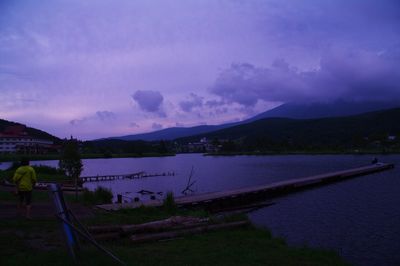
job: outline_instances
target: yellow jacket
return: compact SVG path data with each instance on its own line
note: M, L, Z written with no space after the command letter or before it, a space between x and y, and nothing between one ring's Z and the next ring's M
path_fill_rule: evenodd
M33 188L33 186L37 181L35 170L32 167L28 165L29 166L20 166L16 171L13 178L14 183L16 184L19 191L31 191Z

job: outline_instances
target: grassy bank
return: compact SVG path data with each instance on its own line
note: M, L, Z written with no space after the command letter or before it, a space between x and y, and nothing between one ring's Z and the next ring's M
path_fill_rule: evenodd
M52 167L44 166L32 166L35 170L38 180L38 182L69 182L70 178L63 173L63 172L58 169ZM18 165L17 163L10 168L6 170L0 170L0 182L4 180L11 182L16 169L17 169Z
M210 232L167 241L142 244L133 244L126 238L101 243L129 265L287 265L347 265L335 252L320 250L303 247L289 247L284 240L272 237L267 230L259 229L250 225L239 229ZM58 221L54 218L48 218L29 220L13 217L6 219L0 219L0 251L1 265L72 265L73 261L69 258ZM90 209L91 215L80 219L85 225L126 224L136 224L164 219L173 215L203 217L209 217L213 219L205 210L185 210L166 208L156 208L142 207L142 208L112 212ZM117 265L110 258L99 252L92 246L83 242L79 258L81 265ZM47 192L34 191L35 202L49 202ZM0 202L10 202L16 199L4 194L11 192L0 191ZM244 214L224 218L229 221L246 219ZM71 196L66 196L67 202L73 203Z
M212 232L161 242L157 242L139 245L130 243L128 239L112 242L105 242L102 244L129 265L286 265L347 265L338 255L333 252L302 247L288 247L284 240L272 237L268 231L250 226L245 228ZM70 265L74 262L68 257L59 229L59 225L54 219L29 221L22 220L14 221L0 221L0 254L2 258L2 265ZM81 265L116 265L110 258L100 253L90 245L83 244L80 257ZM107 215L116 217L109 220L121 221L121 217L130 222L140 222L162 218L166 216L156 210L141 209L132 213L116 213ZM97 214L91 221L84 220L84 224L91 223L98 218L97 222L104 222L100 216L105 214Z
M167 241L162 241L143 244L134 244L127 238L100 243L115 254L128 265L294 265L347 265L335 252L301 247L289 247L284 240L274 237L266 230L249 225L243 228L210 232ZM11 216L5 219L0 218L0 255L1 265L73 265L73 261L68 255L59 223L56 218L52 218L54 210L50 201L49 193L45 191L33 191L33 213L35 209L35 203L42 204L42 208L48 204L47 218L36 218L32 220ZM168 218L174 215L196 217L207 217L216 222L221 221L203 210L188 210L178 209L171 198L171 203L167 200L162 208L145 207L108 212L93 208L86 200L83 192L76 201L74 195L63 193L67 202L84 209L86 215L79 220L86 225L112 225L139 224ZM83 242L79 258L80 265L116 265L113 260L101 253L87 243ZM16 198L11 191L0 190L0 212L2 207L16 202ZM248 219L243 213L222 218L223 221L234 221Z
M32 196L32 200L34 203L37 202L43 203L46 202L50 202L50 196L48 191L46 190L34 190ZM17 197L13 192L15 190L11 189L10 189L6 191L4 190L0 190L0 202L9 202L16 203L18 198ZM86 204L82 194L79 194L77 200L73 191L68 193L64 193L64 197L67 202L72 203L77 203Z
M122 244L112 243L106 244L107 248L112 250L118 257L129 265L286 265L347 265L333 252L303 248L292 248L287 246L283 240L272 238L268 231L252 228L231 231L222 231L193 236L166 242L158 242L149 244L135 245L127 243ZM54 240L50 250L42 250L35 248L32 240L27 242L20 238L14 238L10 241L7 236L3 234L0 239L0 244L2 259L2 265L71 265L72 261L67 255L65 250L60 247ZM84 247L81 253L81 265L117 265L109 258L104 256L91 247ZM29 233L25 236L33 238Z

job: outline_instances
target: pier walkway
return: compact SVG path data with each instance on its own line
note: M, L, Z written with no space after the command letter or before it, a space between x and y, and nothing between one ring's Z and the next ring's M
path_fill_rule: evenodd
M149 174L145 172L141 172L130 174L114 175L94 176L90 176L80 177L80 181L81 183L90 182L109 181L125 179L140 179L149 177L164 176L175 176L175 172L169 171L171 172L157 173Z
M394 164L378 163L361 167L345 170L296 179L287 180L258 186L242 188L233 190L208 193L188 196L176 197L175 200L176 204L181 207L208 206L212 205L219 207L227 206L244 202L255 201L282 195L312 187L340 181L354 177L388 170L394 168ZM163 204L162 200L158 199L144 202L120 203L116 204L98 205L97 207L106 210L116 210L126 208L136 208L142 206L152 206L157 207Z

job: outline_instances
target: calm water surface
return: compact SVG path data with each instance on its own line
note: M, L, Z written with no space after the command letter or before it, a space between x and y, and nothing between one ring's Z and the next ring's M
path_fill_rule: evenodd
M294 194L276 199L277 204L251 213L250 218L256 225L269 228L275 236L284 237L290 245L316 247L335 250L354 265L400 265L400 170L396 169L388 171L356 178L342 182ZM191 181L195 181L194 190L199 193L238 188L268 183L361 166L369 163L373 157L369 155L357 156L352 155L284 156L246 156L224 157L204 157L198 154L192 154L173 157L153 158L93 159L83 160L84 168L83 176L115 174L127 174L142 171L153 173L173 171L178 175L167 177L155 177L138 180L125 180L85 184L91 190L99 185L112 189L115 194L119 193L131 198L138 196L137 192L143 189L158 192L172 191L178 196L185 187L192 167L195 171ZM400 156L379 156L380 161L391 162L400 167ZM35 162L35 164L57 165L57 161Z

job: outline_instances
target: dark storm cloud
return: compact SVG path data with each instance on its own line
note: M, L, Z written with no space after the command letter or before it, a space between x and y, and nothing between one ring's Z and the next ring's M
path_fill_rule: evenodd
M89 119L85 117L85 118L78 119L74 119L69 121L69 124L73 126L84 123Z
M163 125L162 125L158 123L153 123L152 125L152 129L155 130L159 130L163 128Z
M190 99L185 101L181 101L179 104L182 110L186 112L191 112L193 108L200 107L204 106L203 105L203 97L201 97L193 93L190 94Z
M83 117L78 119L74 119L69 121L69 124L74 126L75 125L83 124L89 122L97 121L104 122L108 122L116 120L116 116L113 112L107 111L97 111L94 115Z
M229 68L221 72L210 91L219 96L224 100L231 103L238 103L244 106L254 106L259 100L287 102L292 101L332 100L342 98L353 100L387 100L400 99L400 71L398 64L400 57L396 52L390 51L371 52L348 50L328 51L322 58L318 69L310 71L301 71L291 66L283 59L276 60L268 68L257 67L251 64L234 64Z
M244 118L254 111L261 112L285 101L347 97L359 99L397 97L398 71L392 66L397 64L394 50L400 48L400 0L251 0L209 0L187 1L165 0L123 0L119 1L101 0L91 1L69 0L14 1L0 0L0 115L8 120L23 121L40 125L59 136L68 136L72 133L88 139L92 133L106 135L144 132L150 130L153 116L168 117L168 121L156 121L163 124L173 124L178 121L187 125L195 125L205 120L215 124L237 117ZM127 97L135 92L130 88L157 88L158 92L141 91L132 96L136 106L145 112L133 112ZM333 49L354 50L367 56L344 53L326 53ZM118 110L118 120L106 113L95 113L103 108ZM105 127L101 119L115 123L116 127ZM184 98L188 93L188 87L193 94L204 98ZM83 127L70 125L83 123L94 130L90 132ZM141 125L140 129L128 125L133 121ZM250 64L235 64L229 67L234 62L246 62ZM33 98L35 103L25 101ZM275 58L282 58L270 64ZM212 95L206 89L211 87Z
M400 100L400 70L398 66L400 57L395 51L387 50L376 53L361 51L356 51L336 52L330 53L321 59L320 70L306 76L305 82L308 83L310 92L315 92L314 95L320 98L344 98L356 100Z
M161 93L157 91L146 90L137 90L132 96L133 98L138 104L141 109L147 112L158 112L162 111L160 109L164 99Z
M254 106L260 99L268 101L285 101L289 98L296 97L299 90L301 91L304 85L296 69L291 69L283 60L279 60L269 68L260 68L248 63L238 64L233 64L227 69L221 72L210 91L219 96L224 100L228 102L235 102L247 106Z
M97 110L96 115L101 121L105 121L114 120L116 119L116 115L112 112L108 111L98 111Z
M135 123L136 122L131 122L129 125L130 127L135 128L139 128L140 127L139 124Z

